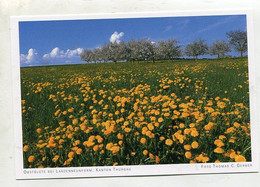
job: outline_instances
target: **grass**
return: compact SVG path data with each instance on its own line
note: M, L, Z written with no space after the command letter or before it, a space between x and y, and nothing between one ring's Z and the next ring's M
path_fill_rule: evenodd
M24 167L55 167L109 165L161 164L212 162L251 161L249 105L248 72L247 58L236 58L234 59L205 59L196 61L186 60L177 60L152 63L140 62L87 64L21 68L22 112L24 155ZM141 142L145 139L145 143Z

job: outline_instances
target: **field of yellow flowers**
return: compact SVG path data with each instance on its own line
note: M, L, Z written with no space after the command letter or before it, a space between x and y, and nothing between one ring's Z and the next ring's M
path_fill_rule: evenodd
M154 63L140 62L88 64L21 68L22 114L23 142L24 168L67 167L95 166L131 165L192 163L233 162L243 162L251 160L248 78L248 63L246 58L235 58L237 59L207 60L185 60L169 62L158 62Z

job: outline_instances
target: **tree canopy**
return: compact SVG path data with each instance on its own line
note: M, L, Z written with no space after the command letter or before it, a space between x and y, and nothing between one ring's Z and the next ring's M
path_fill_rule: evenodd
M231 31L226 34L228 41L222 40L215 40L213 44L208 47L206 40L200 39L187 44L183 51L182 47L179 41L175 39L162 40L154 42L149 39L142 39L132 40L125 42L124 41L107 43L100 47L98 47L92 50L86 48L81 55L81 60L88 62L108 62L131 61L147 61L152 60L153 62L156 60L171 60L185 55L196 59L200 56L208 54L212 56L217 55L218 58L225 57L227 53L231 52L231 46L235 51L240 52L240 56L243 57L243 55L247 50L247 35L246 31L235 30L237 31Z
M146 61L151 60L154 62L156 58L157 60L162 59L171 59L179 57L182 55L182 51L178 41L176 40L160 41L157 43L153 42L149 39L145 40L146 39L138 40L131 40L127 42L122 41L118 43L116 42L112 42L105 44L100 48L96 48L93 50L86 49L81 55L81 59L87 62L105 62L110 61L114 62L123 61Z
M247 32L245 31L238 30L234 31L231 31L227 33L226 34L230 44L232 46L235 51L240 52L240 56L243 57L243 53L247 52Z
M223 41L216 40L215 41L209 48L209 54L212 55L217 55L219 59L221 56L222 58L225 57L225 54L231 51L230 46L226 41L222 40Z
M208 46L205 42L207 41L200 39L198 40L188 44L185 49L185 53L187 56L191 56L195 58L195 59L199 58L197 57L203 55L207 54L208 50Z
M177 58L181 56L182 56L182 52L181 47L179 44L179 41L178 41L174 39L168 39L168 41L164 41L160 40L158 43L157 52L158 57L161 59L172 59Z

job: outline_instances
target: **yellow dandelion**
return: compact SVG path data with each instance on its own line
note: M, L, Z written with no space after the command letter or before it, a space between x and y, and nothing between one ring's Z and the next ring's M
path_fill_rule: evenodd
M191 152L187 151L189 152L185 152L185 157L188 159L190 159L192 156Z
M98 147L100 146L96 145L94 147L93 145L93 150L96 151L100 148Z
M193 149L197 149L199 145L197 141L193 141L191 145L191 146Z
M184 128L186 126L182 123L180 124L179 125L180 128Z
M184 149L187 150L191 150L191 145L187 144L185 146L184 144Z
M35 157L32 155L28 157L28 162L32 163L33 161L34 163Z
M215 153L220 153L218 154L224 153L224 150L220 147L218 147L215 149L214 150Z
M167 139L165 142L166 145L171 146L173 143L174 142L170 139Z
M69 152L68 155L69 158L73 158L75 154L74 152Z
M217 104L218 107L222 109L226 107L226 104L224 102L218 101Z
M226 136L222 135L220 135L219 138L221 140L226 139Z
M118 133L117 136L118 139L123 139L124 135L123 135L120 133Z
M131 152L132 157L133 156L136 155L136 152Z
M149 123L147 127L148 127L149 130L153 130L154 128L153 124L151 123Z
M217 147L221 147L224 146L224 142L223 144L222 140L218 139L214 141L214 143Z
M199 133L197 130L192 130L191 132L191 136L196 137L200 134Z
M140 142L143 144L147 143L146 142L146 138L141 138Z
M78 119L73 119L72 122L73 126L74 125L78 124Z
M42 130L41 128L37 128L36 131L38 134L41 134Z
M164 121L163 118L160 117L158 120L159 124L160 123Z
M232 124L237 128L241 126L239 123L235 122Z
M113 165L113 166L117 166L118 164L118 162L114 162Z
M245 157L241 155L237 155L235 158L235 162L246 162L246 158Z
M80 148L76 150L76 154L79 155L82 153L82 149Z
M59 155L55 155L52 160L53 162L57 162L58 158L59 160Z
M143 153L143 155L147 155L148 154L148 150L144 150Z
M29 150L29 146L27 145L26 144L23 148L23 151L26 152Z
M149 157L152 159L154 159L154 155L151 153L149 153Z
M160 159L157 155L155 158L156 163L158 164L160 161Z
M160 141L162 141L166 138L162 136L161 136L160 139Z

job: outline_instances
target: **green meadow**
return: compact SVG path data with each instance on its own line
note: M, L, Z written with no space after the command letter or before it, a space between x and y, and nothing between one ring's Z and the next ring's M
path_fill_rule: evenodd
M106 63L31 67L21 68L22 125L23 132L24 168L97 166L128 165L195 163L230 162L243 162L251 160L248 76L248 63L247 58L231 58L226 59L175 60L171 61Z

